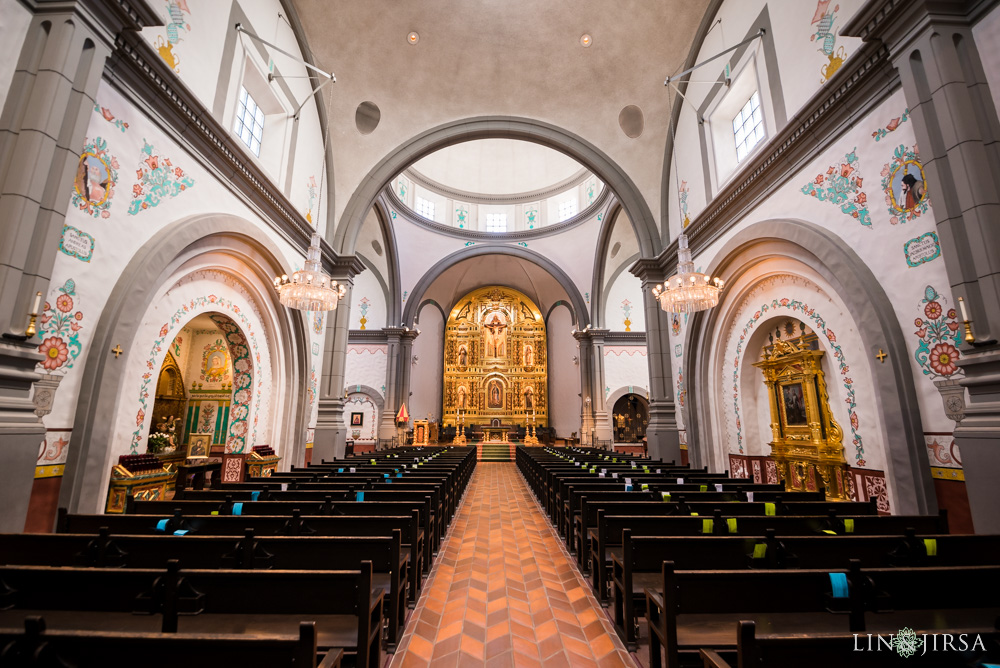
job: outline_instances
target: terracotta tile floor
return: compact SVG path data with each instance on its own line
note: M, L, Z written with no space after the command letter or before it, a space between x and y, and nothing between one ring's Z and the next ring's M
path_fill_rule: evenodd
M514 463L492 463L480 462L404 635L391 662L392 668L472 666L507 667L528 666L635 666L579 571L519 474Z

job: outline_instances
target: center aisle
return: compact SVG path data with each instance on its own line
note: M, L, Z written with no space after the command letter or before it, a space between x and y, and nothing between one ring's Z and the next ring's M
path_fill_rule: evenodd
M595 598L517 471L516 464L479 462L463 502L391 664L392 668L472 666L506 667L519 666L635 666Z

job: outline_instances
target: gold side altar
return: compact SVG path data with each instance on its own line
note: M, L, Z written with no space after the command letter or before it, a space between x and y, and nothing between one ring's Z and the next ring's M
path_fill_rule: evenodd
M534 413L536 426L546 427L548 416L547 347L545 324L539 309L527 296L508 287L489 286L468 293L455 304L446 324L444 350L443 395L443 425L452 427L458 423L485 431L498 423L505 428L499 440L506 440L506 430L513 425L526 424L526 415Z
M776 463L779 476L791 491L817 491L823 488L829 500L850 500L847 488L847 464L844 456L843 431L832 415L821 361L824 352L813 347L816 337L804 335L790 341L777 340L765 350L763 360L753 364L762 371L769 394L772 433L771 454Z

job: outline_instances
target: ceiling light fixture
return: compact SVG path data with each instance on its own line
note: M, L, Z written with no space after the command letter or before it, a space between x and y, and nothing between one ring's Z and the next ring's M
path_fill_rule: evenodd
M592 43L592 39L591 35L587 34L583 34L580 38L580 42L583 47L590 47Z
M411 31L407 36L407 41L409 44L414 45L418 43L420 38L418 33L415 31Z

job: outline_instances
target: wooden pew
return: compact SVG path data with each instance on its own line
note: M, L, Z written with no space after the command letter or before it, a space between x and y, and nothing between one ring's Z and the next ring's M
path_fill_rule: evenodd
M47 630L43 617L29 616L24 621L24 629L0 628L0 666L72 666L76 668L133 668L138 664L208 668L231 665L249 668L340 668L344 651L337 649L318 653L315 622L300 622L298 636L194 633L144 633L138 632Z
M303 516L295 510L291 516L186 516L176 513L166 517L157 515L88 515L68 514L64 508L59 508L56 529L58 533L99 534L104 527L112 535L148 535L171 534L177 530L187 530L192 535L244 536L247 528L252 528L257 536L392 536L395 529L401 532L404 548L409 554L410 571L408 577L410 593L410 607L414 606L422 586L422 580L425 537L416 510L409 516ZM159 522L165 522L162 529L158 529Z
M391 650L399 641L404 623L410 554L402 552L400 529L394 529L392 537L255 536L253 529L247 529L243 538L235 543L231 537L195 535L111 536L109 531L101 531L97 537L91 534L0 534L0 563L7 565L33 565L130 568L166 568L169 560L177 560L187 568L202 569L346 570L357 569L363 561L371 562L373 570L373 586L384 591L387 602L385 611L388 622L388 644Z
M964 629L952 629L949 644L954 648L950 651L944 649L944 637L923 639L924 629L914 630L922 642L931 645L930 649L921 646L912 656L903 656L895 648L885 645L891 639L884 636L880 645L877 637L873 638L875 650L868 650L868 635L857 637L853 634L839 634L816 637L777 634L757 635L754 621L739 621L737 625L737 655L728 661L717 651L701 649L703 668L755 668L765 666L769 668L799 668L807 656L809 668L841 668L848 665L854 668L960 668L1000 661L1000 631L971 635L961 638Z
M355 655L358 667L379 668L383 592L373 592L371 563L363 563L360 570L340 571L180 570L175 560L165 569L58 568L33 566L0 566L0 579L6 586L0 597L0 627L18 626L28 614L44 616L48 627L54 630L247 634L297 634L300 621L315 621L317 644L320 649L343 648L347 656Z

